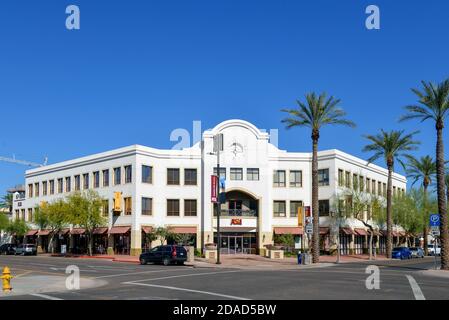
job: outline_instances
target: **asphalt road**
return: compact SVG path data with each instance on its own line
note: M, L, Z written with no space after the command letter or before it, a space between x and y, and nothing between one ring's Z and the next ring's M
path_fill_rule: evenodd
M250 270L215 268L196 268L185 266L171 266L151 265L141 266L136 264L120 263L97 259L78 259L47 257L0 256L0 269L7 265L18 279L32 281L36 278L52 279L56 276L65 277L66 266L75 265L80 269L81 278L101 281L99 286L70 291L47 292L36 294L32 292L18 296L0 297L0 300L7 299L104 300L168 300L175 299L208 300L244 300L248 299L275 300L332 299L353 300L366 299L370 300L379 299L409 300L420 299L449 299L449 278L436 277L422 274L422 270L433 268L433 258L400 261L348 263L322 268L316 268L285 270ZM366 273L367 266L374 264L379 267L379 289L367 289L366 281L370 274Z

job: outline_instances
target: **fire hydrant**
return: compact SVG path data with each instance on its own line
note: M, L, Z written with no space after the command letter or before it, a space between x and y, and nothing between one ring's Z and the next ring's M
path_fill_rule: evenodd
M6 292L10 292L12 289L11 284L11 280L13 277L11 274L10 269L7 267L6 266L3 270L2 276L0 278L2 279L3 285L3 291Z

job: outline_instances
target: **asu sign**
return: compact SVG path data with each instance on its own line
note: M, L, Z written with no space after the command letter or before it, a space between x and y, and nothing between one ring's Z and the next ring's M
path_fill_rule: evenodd
M231 221L231 225L242 225L242 219L232 219Z

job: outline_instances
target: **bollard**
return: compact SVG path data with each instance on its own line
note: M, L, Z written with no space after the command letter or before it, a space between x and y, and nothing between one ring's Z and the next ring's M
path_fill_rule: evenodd
M0 278L2 279L3 285L3 290L4 292L8 292L12 291L11 283L11 279L13 278L11 275L10 269L6 266L3 270L2 276Z

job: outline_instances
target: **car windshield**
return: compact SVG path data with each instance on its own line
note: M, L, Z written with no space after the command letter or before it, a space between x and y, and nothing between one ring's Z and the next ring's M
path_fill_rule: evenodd
M397 247L399 248L394 248L393 251L401 251L405 248Z

